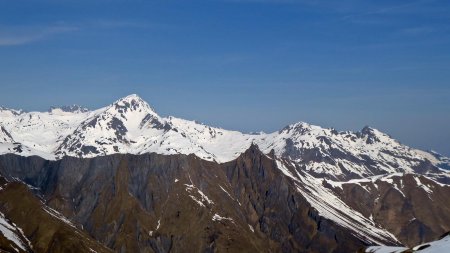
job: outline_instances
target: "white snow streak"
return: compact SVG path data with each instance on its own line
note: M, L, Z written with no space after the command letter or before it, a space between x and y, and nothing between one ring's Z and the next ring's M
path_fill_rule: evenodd
M20 231L18 231L17 227L14 226L9 223L5 218L4 214L0 212L0 231L6 239L7 239L12 242L17 246L25 252L26 248L25 244L20 238L17 233L23 233Z

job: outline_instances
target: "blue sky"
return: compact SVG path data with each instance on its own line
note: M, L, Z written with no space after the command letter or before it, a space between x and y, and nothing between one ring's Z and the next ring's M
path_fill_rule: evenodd
M146 100L161 114L193 119L216 126L244 131L275 131L290 123L302 121L343 130L358 130L367 125L380 129L406 144L425 149L433 149L450 156L450 2L445 0L379 1L347 0L338 1L306 0L212 0L206 1L70 0L18 1L0 0L0 105L29 110L45 110L52 105L81 104L91 108L103 106L126 94L137 93Z

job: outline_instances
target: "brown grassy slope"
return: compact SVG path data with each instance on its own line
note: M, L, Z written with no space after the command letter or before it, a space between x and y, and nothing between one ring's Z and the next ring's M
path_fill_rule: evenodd
M98 243L81 230L71 226L60 219L52 215L50 210L47 212L43 203L30 191L26 185L18 182L12 182L4 185L0 193L0 211L10 220L23 230L24 234L31 242L33 252L50 252L54 253L61 252L90 252L91 249L97 252L110 252L112 251Z

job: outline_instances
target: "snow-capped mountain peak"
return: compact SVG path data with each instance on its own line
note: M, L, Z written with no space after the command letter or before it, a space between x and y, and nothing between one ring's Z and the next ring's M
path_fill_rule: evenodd
M132 94L125 97L119 99L112 104L111 107L118 111L120 113L124 113L136 111L140 112L144 111L153 115L157 116L157 114L155 111L149 104L136 94Z
M291 131L294 132L303 134L311 131L312 130L312 126L309 124L305 122L296 122L298 123L291 124L285 127L278 132L281 133L290 133Z
M73 133L67 136L54 153L58 156L70 155L68 156L91 157L116 153L133 153L140 149L149 141L148 137L159 135L170 129L165 119L159 116L150 105L137 95L133 94L119 99L107 107L95 111L79 124Z
M156 129L164 128L165 123L165 119L159 116L153 108L144 100L136 94L131 94L116 101L108 107L102 114L109 114L116 119L120 119L126 128L130 131L136 132L140 130L146 128L158 128Z
M203 159L222 163L235 159L253 143L258 145L265 154L274 149L275 156L290 160L314 175L336 180L346 180L388 173L404 172L411 173L417 171L439 173L437 166L444 168L439 162L444 160L430 153L409 148L375 128L365 127L359 132L346 131L342 132L302 122L294 123L274 133L249 134L212 127L193 121L176 118L177 117L160 117L151 106L136 94L131 94L116 101L108 106L92 111L86 111L76 106L45 112L18 113L21 111L1 110L0 153L19 153L23 155L37 155L55 159L65 156L90 157L119 153L139 154L153 152L163 154L194 154ZM434 161L430 167L428 161Z

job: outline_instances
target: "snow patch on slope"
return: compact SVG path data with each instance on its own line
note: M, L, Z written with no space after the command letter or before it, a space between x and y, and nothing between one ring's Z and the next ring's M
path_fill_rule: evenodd
M18 247L25 252L27 249L26 245L30 242L25 242L20 238L24 238L21 232L16 226L14 226L7 221L3 213L0 213L0 231L6 239L12 242ZM16 249L18 253L20 251ZM19 234L22 235L22 236L19 236Z
M206 205L211 205L215 203L205 195L202 191L192 184L184 184L186 187L186 191L191 194L189 196L198 204L203 207L206 207ZM196 194L200 196L194 196Z
M233 220L232 218L224 217L221 216L217 214L214 214L214 216L212 218L213 221L221 221L226 220L233 221Z
M294 180L298 190L319 213L322 216L335 222L341 226L353 231L357 237L364 241L380 244L387 241L395 243L399 243L394 235L384 229L378 228L372 220L366 218L360 213L351 208L336 196L333 192L322 185L322 180L313 177L306 173L303 175L298 172L295 167L291 167L292 171L296 173L296 177L282 161L277 160L277 166L283 173L285 175Z

